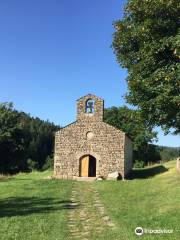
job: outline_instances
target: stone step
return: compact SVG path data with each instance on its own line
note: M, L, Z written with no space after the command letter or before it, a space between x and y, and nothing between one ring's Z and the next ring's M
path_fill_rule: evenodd
M98 178L94 177L76 177L75 180L80 181L94 181Z

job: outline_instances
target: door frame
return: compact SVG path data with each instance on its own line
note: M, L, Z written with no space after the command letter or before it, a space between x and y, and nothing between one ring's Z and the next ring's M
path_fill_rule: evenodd
M95 171L96 169L95 174L96 175L92 177L96 177L97 175L97 158L90 154L87 154L83 155L81 158L80 156L79 163L79 176L82 177L90 177L89 174L89 170L90 166L89 168L90 161L90 157L93 157L95 160L95 169L96 167ZM84 168L88 167L87 168L86 170L85 168L85 173L86 173L87 170L87 174L86 174L82 174L82 162L85 161L84 166ZM86 176L83 176L84 175Z

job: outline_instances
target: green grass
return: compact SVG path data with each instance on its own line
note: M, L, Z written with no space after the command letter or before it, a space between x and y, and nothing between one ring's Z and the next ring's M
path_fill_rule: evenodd
M37 240L41 239L44 240L67 239L68 232L66 222L68 208L67 207L69 200L73 183L72 181L62 181L45 179L51 172L38 173L37 171L29 174L19 174L11 178L3 179L0 182L0 239L3 240L26 240Z
M118 225L118 230L113 238L113 235L110 239L127 239L129 240L138 238L134 233L134 229L139 226L143 228L154 229L174 229L174 234L145 234L139 238L144 239L171 239L176 240L180 239L180 174L177 174L175 167L177 162L171 161L162 166L156 166L140 170L136 170L130 177L136 179L116 182L108 181L103 182L99 182L95 184L96 189L100 192L101 199L111 217Z
M69 235L67 225L69 209L68 204L70 201L71 191L73 186L79 189L80 193L84 190L84 195L87 195L87 203L89 200L89 206L93 201L88 186L92 184L100 194L100 198L104 205L109 216L118 227L113 231L106 228L102 234L98 235L94 232L91 240L118 240L153 239L167 239L176 240L180 239L180 229L180 224L179 220L180 212L180 174L177 174L175 167L177 162L171 161L162 166L158 165L141 170L134 170L129 180L123 181L99 181L91 183L83 183L79 182L63 180L51 180L46 178L53 173L47 171L42 173L36 172L28 174L19 174L15 176L7 178L0 179L0 240L57 240L67 240ZM162 235L154 234L145 234L139 237L134 234L134 229L138 226L150 229L173 229L175 233Z

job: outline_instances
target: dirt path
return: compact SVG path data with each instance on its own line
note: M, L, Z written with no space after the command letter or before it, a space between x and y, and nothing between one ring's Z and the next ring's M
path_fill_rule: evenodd
M105 228L115 229L115 225L107 215L104 207L100 200L98 192L94 189L93 184L95 183L87 182L75 182L74 185L71 198L71 202L72 202L69 206L70 209L68 219L69 239L79 240L91 240L95 236L99 235L103 232Z

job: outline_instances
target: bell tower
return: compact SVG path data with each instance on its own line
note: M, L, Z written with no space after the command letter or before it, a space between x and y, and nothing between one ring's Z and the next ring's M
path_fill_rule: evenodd
M77 100L77 121L87 121L85 122L97 121L95 122L103 121L104 105L104 100L94 95L90 94L87 95Z

